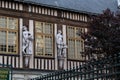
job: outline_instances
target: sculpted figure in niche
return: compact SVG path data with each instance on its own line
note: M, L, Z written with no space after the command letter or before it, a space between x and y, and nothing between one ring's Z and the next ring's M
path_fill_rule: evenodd
M26 26L23 26L23 30L22 28L23 32L23 37L22 50L23 54L32 54L32 44L33 38L30 32L28 31Z
M56 36L57 49L58 61L59 66L58 64L59 69L63 69L64 67L64 61L66 53L66 49L67 47L65 43L63 42L63 38L61 30L58 30L58 32Z
M29 31L28 31L26 26L23 26L22 31L22 52L24 55L24 67L28 68L29 66L30 58L32 54L32 45L33 37Z
M57 48L57 52L58 56L62 55L63 42L63 38L62 33L59 29L58 32L58 34L56 36Z

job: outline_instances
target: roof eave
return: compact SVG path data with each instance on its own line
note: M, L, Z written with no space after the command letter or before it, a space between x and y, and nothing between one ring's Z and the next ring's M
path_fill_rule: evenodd
M98 15L100 13L95 13L84 11L83 11L72 9L62 7L50 5L40 3L36 3L31 1L17 0L13 0L16 1L28 4L38 5L46 7L48 7L61 10L69 11L73 12L86 14L89 15Z

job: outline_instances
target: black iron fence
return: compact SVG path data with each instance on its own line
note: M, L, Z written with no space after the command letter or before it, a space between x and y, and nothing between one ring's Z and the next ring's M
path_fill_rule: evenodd
M73 68L69 70L56 71L56 72L49 74L39 77L32 79L30 80L120 80L120 54L115 54L115 55L104 58L100 58L99 60L94 60L94 59L84 64L79 66L80 67Z

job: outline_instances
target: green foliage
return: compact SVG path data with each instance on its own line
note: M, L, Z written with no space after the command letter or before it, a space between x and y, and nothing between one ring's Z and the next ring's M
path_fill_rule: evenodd
M110 55L117 53L119 53L120 51L120 16L118 16L113 13L108 9L104 11L103 14L102 14L95 16L91 16L91 18L90 25L88 29L89 29L89 33L88 34L93 37L96 37L96 40L91 44L92 48L91 50L94 51L92 50L96 48L97 48L96 52L95 53L96 53L107 55L107 56ZM88 42L91 43L91 41ZM86 53L89 54L89 53L90 52ZM94 54L94 52L93 52L92 53Z

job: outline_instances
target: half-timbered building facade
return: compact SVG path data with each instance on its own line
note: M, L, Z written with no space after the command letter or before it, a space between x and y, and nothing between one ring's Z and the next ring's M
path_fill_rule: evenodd
M61 30L63 35L63 40L66 45L67 43L66 56L64 61L64 65L63 69L69 69L80 65L84 63L85 59L88 57L84 57L79 53L84 51L84 41L81 37L77 35L78 30L80 30L83 32L85 32L88 25L89 17L89 15L94 15L102 13L102 10L109 8L113 11L117 11L117 0L98 0L100 1L94 0L43 0L0 0L0 64L4 65L8 65L12 66L12 74L13 80L27 80L27 79L46 74L56 70L59 70L58 65L57 50L55 37L57 33L58 30ZM32 54L30 57L29 61L29 65L26 67L24 64L24 54L22 54L22 27L26 25L28 29L33 36L32 49Z

